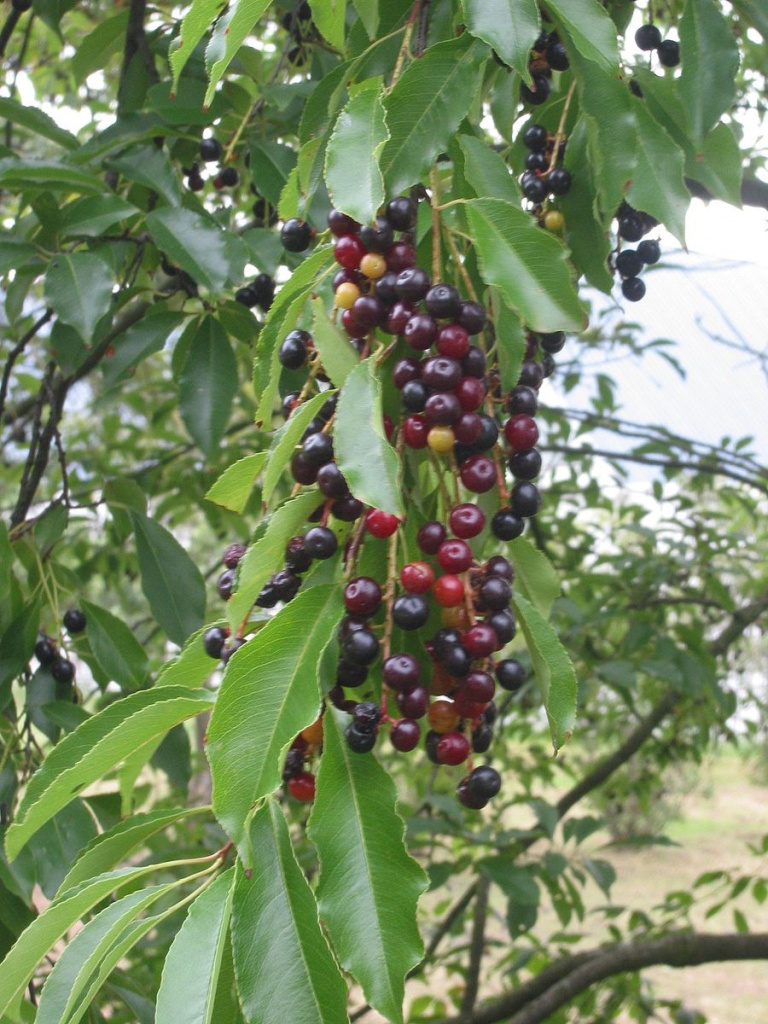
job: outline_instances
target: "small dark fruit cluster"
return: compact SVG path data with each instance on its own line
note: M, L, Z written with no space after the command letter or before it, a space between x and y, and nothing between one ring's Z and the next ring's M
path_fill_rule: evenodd
M312 20L312 13L309 3L303 1L296 9L286 12L281 19L282 28L290 34L296 44L287 53L287 61L295 67L302 67L308 60L307 44L319 38Z
M535 43L530 54L529 69L532 80L531 86L521 82L520 95L522 102L535 106L545 103L551 92L550 80L553 71L563 71L569 69L569 60L565 47L556 32L543 32Z
M199 153L201 161L206 164L219 162L223 154L223 149L220 143L214 136L207 136L200 140ZM234 188L240 183L240 173L234 166L219 167L212 180L214 188L220 191L227 188ZM183 172L187 177L187 187L194 192L203 191L206 181L197 162L189 168L184 168Z
M59 649L58 645L54 639L42 634L35 643L34 654L41 666L47 669L58 685L57 692L57 699L78 699L77 693L74 689L76 671L74 663ZM80 609L70 609L63 615L63 624L69 635L73 636L83 633L87 626L86 616Z
M524 129L523 142L528 152L525 159L525 168L519 179L523 195L533 206L533 211L547 230L560 231L564 226L563 214L552 206L552 201L567 194L572 184L572 174L561 165L565 150L566 141L564 137L552 135L541 124L531 123Z
M646 24L639 27L635 34L635 43L641 51L650 52L656 51L660 63L667 68L674 68L680 64L680 45L678 41L671 39L662 40L661 32L655 24Z
M265 273L259 273L253 280L238 290L235 295L235 300L250 309L258 307L265 313L271 308L275 291L275 283L271 276Z
M659 225L658 221L649 215L634 209L624 202L617 213L619 239L632 243L639 243L636 248L622 248L612 254L612 269L619 274L622 280L621 286L624 297L631 302L641 301L646 292L645 282L639 276L645 266L656 264L661 259L661 250L658 240L642 238Z

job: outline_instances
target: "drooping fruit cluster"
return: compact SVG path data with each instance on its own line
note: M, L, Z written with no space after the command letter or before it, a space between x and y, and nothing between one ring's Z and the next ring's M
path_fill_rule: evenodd
M522 81L520 89L520 97L522 102L535 106L545 103L551 92L550 81L553 71L563 71L569 68L569 59L565 48L556 31L542 33L533 46L530 57L529 66L532 82L530 86Z
M645 282L639 276L645 266L652 265L658 262L661 256L659 240L642 238L658 226L658 221L649 215L634 209L624 201L617 213L618 231L619 239L631 243L639 242L636 248L618 248L612 255L612 266L622 279L621 287L624 297L629 301L636 302L644 297L646 290Z
M519 179L523 195L532 205L533 211L545 228L552 231L561 231L564 225L563 215L552 202L559 197L566 195L570 189L572 181L571 173L561 165L564 154L566 141L563 136L550 134L541 124L530 123L524 131L523 142L528 152L525 159L525 169Z
M57 684L57 700L78 700L79 696L75 687L76 668L74 662L67 656L67 652L61 650L56 640L42 633L34 646L34 655L42 667L48 670ZM70 637L83 633L87 626L86 615L79 609L74 608L66 611L63 617L63 625Z
M656 52L660 63L667 68L674 68L680 64L680 45L678 41L671 39L662 40L661 32L655 24L646 24L639 27L635 34L635 42L639 49L646 52Z

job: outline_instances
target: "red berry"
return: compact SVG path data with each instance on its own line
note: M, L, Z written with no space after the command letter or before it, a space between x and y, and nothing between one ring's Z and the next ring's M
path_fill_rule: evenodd
M463 463L460 470L460 474L463 485L470 491L476 493L483 493L491 489L496 481L496 470L492 459L482 455L473 455Z
M396 516L378 509L371 509L366 515L365 520L365 524L368 531L374 536L380 539L385 539L391 537L397 529L400 521Z
M478 622L463 634L462 643L472 658L477 659L487 657L498 648L498 636L490 626Z
M387 318L386 329L388 333L402 336L407 325L414 313L415 307L407 303L397 302L392 307Z
M413 719L417 719L422 717L426 714L429 707L429 693L426 687L419 685L406 692L398 692L396 696L396 702L400 711L406 718Z
M451 511L449 519L450 527L455 536L466 540L475 537L481 533L485 525L485 516L482 510L476 505L469 503L465 503L457 506Z
M437 337L437 325L434 319L427 314L421 313L415 313L409 319L403 331L403 337L412 348L423 351L429 349Z
M343 309L341 316L341 323L350 338L357 338L364 335L366 331L364 327L358 320L354 313L353 309Z
M494 696L495 690L495 683L493 678L489 673L482 671L473 671L464 679L461 689L468 699L473 702L483 704L490 702Z
M479 703L472 700L466 692L463 685L461 688L455 691L453 695L456 708L462 718L474 720L480 717L487 706L487 703Z
M469 569L473 560L472 551L463 539L450 539L443 542L438 549L437 558L439 564L447 573L461 573Z
M290 794L297 800L301 802L312 802L315 797L315 776L308 772L303 772L291 778L288 782L288 789Z
M463 410L471 412L480 408L484 400L486 393L484 382L476 377L468 376L464 376L459 382L454 391L460 403Z
M410 562L401 568L400 577L401 583L405 590L411 593L426 593L432 586L435 578L433 569L425 562Z
M504 429L505 437L512 448L516 451L522 451L532 448L538 440L539 434L537 424L531 416L524 414L518 414L507 420Z
M375 614L381 604L382 596L381 588L375 580L369 577L359 577L350 581L346 586L344 592L344 601L348 612L353 615L368 616Z
M419 741L421 733L421 729L417 722L411 719L405 718L393 723L390 735L391 742L397 751L406 752L413 750L417 745Z
M461 604L464 600L465 590L463 582L458 576L452 574L448 574L438 578L434 583L432 589L432 593L435 600L441 607L455 607Z
M421 361L411 358L402 358L396 363L393 370L393 382L398 390L402 389L406 384L413 380L418 380L421 376Z
M384 254L388 269L394 272L398 273L415 265L416 255L414 247L403 241L397 241Z
M438 549L446 538L447 532L444 526L440 523L436 521L429 521L420 528L417 533L417 544L424 553L431 555L435 555Z
M450 324L440 329L436 344L437 349L440 354L454 359L462 359L467 353L470 347L469 336L464 328L456 324Z
M429 426L421 415L413 415L406 418L403 424L403 435L406 445L414 449L422 449L427 447L427 441L430 428Z
M437 758L439 763L454 766L463 763L469 755L470 749L469 741L462 733L450 732L443 735L437 743Z
M366 249L358 237L354 235L344 235L338 239L334 247L334 256L336 260L340 265L349 270L353 270L359 267L361 259L366 253Z
M332 209L329 214L327 220L328 226L335 237L354 235L360 229L360 224L347 215L336 209Z
M456 439L462 444L467 445L472 445L480 439L483 431L483 421L480 415L476 412L464 412L453 428Z

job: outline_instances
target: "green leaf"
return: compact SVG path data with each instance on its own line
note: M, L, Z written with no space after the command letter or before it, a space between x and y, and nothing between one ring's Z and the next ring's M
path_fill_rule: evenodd
M19 191L37 187L55 191L61 190L89 194L93 193L98 194L105 191L105 185L101 178L62 162L9 157L0 159L0 184L12 191Z
M247 253L244 245L236 238L237 247L243 251L233 253L232 238L210 217L188 209L164 208L147 214L147 225L157 246L173 261L179 265L197 282L215 294L220 294L230 279L242 280Z
M317 718L321 697L316 668L343 611L342 588L334 583L314 587L298 595L273 618L230 659L209 725L206 750L213 778L213 806L218 819L230 837L234 839L246 866L251 866L250 850L245 849L248 815L255 803L275 790L280 785L283 756L296 735Z
M239 514L243 512L258 477L262 471L266 458L266 452L259 452L242 458L227 468L206 493L206 499Z
M147 653L126 624L103 607L81 600L81 607L86 616L88 639L94 655L108 677L126 689L133 689L141 687L146 679L149 663Z
M84 252L54 255L45 274L45 295L60 321L73 327L87 343L91 341L97 324L109 311L112 299L113 275L106 263L96 255Z
M764 0L733 0L733 5L762 36L764 39L768 39L768 3Z
M403 839L405 826L396 809L397 795L393 781L373 755L362 756L351 751L344 737L344 727L350 717L329 709L324 718L323 752L317 782L317 794L309 823L309 836L321 861L317 896L320 914L341 964L361 984L366 1000L388 1020L402 1024L405 975L424 955L416 919L417 903L429 883L424 871L407 853Z
M163 865L151 864L138 867L120 869L97 877L57 899L29 925L0 965L0 1018L11 1008L16 1008L36 968L45 955L64 934L92 908L112 893L152 872L160 869Z
M181 202L181 192L177 172L164 149L160 149L153 145L135 146L111 161L111 167L127 179L145 187L158 194L172 207L178 207Z
M273 207L277 207L281 193L296 163L297 155L295 151L286 145L275 141L265 140L257 136L252 139L250 147L250 169L253 180L258 183L259 195L267 199Z
M164 883L131 893L117 900L100 912L70 939L47 978L42 991L35 1024L63 1024L72 1020L72 1013L82 992L107 951L141 913L178 883Z
M35 597L24 605L20 613L14 617L0 639L0 710L5 708L10 698L12 681L27 665L32 655L37 638L40 621L40 597Z
M739 61L738 45L729 21L724 16L715 0L687 0L679 26L682 70L678 82L679 93L688 114L691 138L695 147L702 147L705 137L718 121L721 115L732 107L736 94L735 78Z
M516 586L526 600L530 602L545 619L549 614L552 604L560 594L561 588L560 581L549 559L525 537L520 537L511 542L508 549L515 568Z
M387 195L398 195L426 175L435 159L447 146L469 109L479 88L488 51L484 44L465 33L457 38L429 46L423 57L408 66L384 101L390 137L383 147L380 163Z
M321 392L302 404L292 412L289 418L275 434L268 453L262 488L262 497L264 502L268 502L309 423L329 397L329 392Z
M608 73L618 72L618 45L616 27L602 5L595 0L547 0L547 10L554 18L562 38L571 42L573 47L587 60L596 64Z
M161 831L190 817L208 813L210 809L205 806L187 809L157 810L149 813L133 815L130 819L120 821L109 830L100 834L90 841L72 866L59 887L57 898L92 878L111 869L130 854L145 845L147 840Z
M215 316L206 316L196 330L182 367L179 379L179 402L181 414L189 433L207 456L213 457L226 430L235 396L239 386L237 361L226 333Z
M513 203L520 201L520 193L514 178L502 157L476 136L460 135L458 139L464 158L464 173L468 182L479 198L494 198Z
M229 65L246 38L262 15L270 5L271 0L234 0L226 14L219 18L206 51L206 60L209 76L209 85L205 97L205 106L210 105L217 86Z
M249 547L238 568L237 588L227 603L227 620L235 632L250 611L264 584L273 573L283 566L286 542L303 527L311 513L318 506L318 493L311 489L286 502L272 515L263 534Z
M491 301L498 362L501 382L503 390L507 391L512 389L518 381L526 349L526 336L519 316L508 307L498 289L491 288Z
M17 270L21 265L37 256L37 250L32 244L20 238L15 238L6 233L0 240L0 274L5 274L10 270Z
M378 30L379 20L379 0L353 0L354 6L363 24L368 35L371 40L375 39Z
M534 219L517 206L495 199L476 199L466 205L472 235L475 240L484 281L499 288L506 302L519 313L528 327L534 331L547 332L560 330L581 331L587 326L587 320L572 282L567 263L567 252L559 241L549 233L541 231Z
M326 150L325 167L325 179L333 206L364 224L372 222L385 199L384 181L378 162L384 145L389 138L382 98L382 80L378 78L367 80L351 92L349 101L339 114Z
M173 41L169 50L169 61L173 76L173 88L175 89L184 66L198 44L212 24L216 15L225 5L224 0L193 0L192 4L182 20L177 38Z
M246 1019L252 1024L284 1024L288 1020L309 1024L349 1024L346 1010L347 990L319 924L315 901L305 877L294 856L287 826L281 808L269 800L252 818L249 835L249 845L253 852L253 870L246 874L241 863L237 863L232 922L232 942L239 995Z
M312 19L319 32L333 47L340 51L344 50L345 42L346 0L310 0L310 5L312 12Z
M139 213L139 209L116 194L80 198L63 209L59 231L62 236L80 236L97 237L119 222Z
M162 304L158 304L161 312L152 312L130 327L115 340L114 347L115 353L103 363L103 378L106 387L111 387L128 377L133 369L146 358L163 349L172 333L184 323L184 313L163 309Z
M533 663L537 683L543 698L549 721L555 752L570 738L575 722L577 694L577 683L573 666L554 629L533 606L519 592L513 599L514 609L522 629Z
M611 292L614 281L607 262L612 245L609 233L603 223L599 211L596 188L588 155L588 144L591 121L582 115L569 136L564 164L572 175L572 184L566 196L560 197L559 206L565 218L566 238L574 263L590 284L607 294Z
M536 0L462 0L462 7L468 31L491 46L505 63L516 70L527 83L532 83L529 67L531 49L539 34L541 21Z
M516 905L525 906L538 906L540 899L540 889L534 877L532 868L515 864L508 855L499 855L494 857L482 858L477 865L478 869L487 877L491 879Z
M89 75L104 68L110 59L121 51L129 18L129 10L124 10L112 17L98 21L95 28L83 38L80 39L69 64L75 82L79 87Z
M204 619L206 599L205 583L199 569L172 535L161 525L134 510L129 511L134 528L143 590L155 618L171 640L180 646L192 632L200 628Z
M79 147L79 141L72 133L60 127L58 123L48 114L36 107L20 103L10 98L2 97L0 101L0 118L41 136L70 151Z
M165 959L156 1005L155 1024L212 1024L216 992L222 960L228 937L232 906L235 871L233 867L222 874L191 905L185 921L177 933Z
M714 196L739 208L743 205L741 193L743 173L741 152L731 125L720 123L706 136L701 153L698 157L686 153L685 172L686 176L702 183Z
M381 385L373 358L361 361L348 375L338 401L334 429L334 444L337 464L347 480L351 493L361 501L376 508L402 517L404 513L400 483L400 464L396 452L386 439L383 423Z
M122 699L90 718L74 731L63 738L50 752L37 772L31 777L14 819L6 835L6 848L10 860L14 858L33 834L58 811L69 803L87 787L117 766L124 758L160 737L174 725L210 708L214 700L213 694L179 687L165 687L157 689L140 691Z
M271 421L274 405L277 398L281 368L279 361L279 342L294 327L306 299L333 267L333 249L329 246L319 248L301 264L277 294L259 336L254 368L254 390L260 398L255 421L261 423Z
M680 242L685 246L685 217L690 201L690 195L685 185L683 175L684 156L682 151L665 130L650 114L641 100L635 100L635 113L639 143L636 171L627 195L630 204L660 220Z
M345 332L330 322L322 297L317 296L312 299L310 304L313 312L313 326L312 335L315 346L320 354L323 366L334 385L339 388L343 386L349 374L360 361L357 353Z
M610 889L616 879L616 872L612 864L606 860L589 857L583 857L581 862L583 867L590 875L606 897L610 897Z

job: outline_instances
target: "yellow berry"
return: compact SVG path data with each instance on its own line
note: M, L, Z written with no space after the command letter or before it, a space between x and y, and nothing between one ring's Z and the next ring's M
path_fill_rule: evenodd
M440 697L430 705L427 716L431 729L435 732L442 734L453 731L460 721L460 715L456 709L453 701L447 698Z
M545 214L544 221L544 225L547 230L554 232L558 232L563 229L565 221L562 213L557 210L550 210Z
M360 295L360 291L356 284L349 282L344 282L337 287L334 296L334 305L343 309L350 309L356 300Z
M445 454L451 451L454 445L455 437L453 430L450 426L440 426L431 427L427 436L427 442L429 447L438 454Z
M442 626L463 630L469 627L469 621L466 610L463 606L443 607L440 613Z
M360 264L360 269L364 275L370 279L375 280L380 279L387 271L386 261L383 256L377 253L369 253L362 257Z

